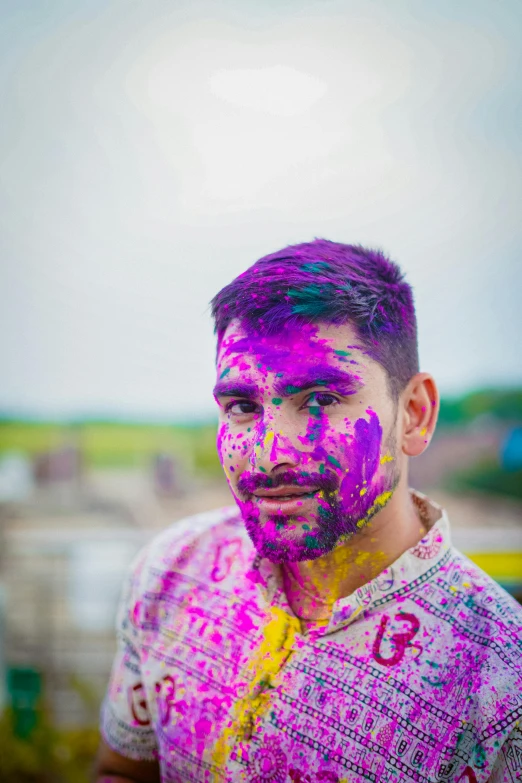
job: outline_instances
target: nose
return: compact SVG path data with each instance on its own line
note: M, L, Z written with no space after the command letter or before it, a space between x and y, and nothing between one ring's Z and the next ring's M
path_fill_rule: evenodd
M265 427L264 432L260 434L259 440L255 443L254 448L251 454L251 465L254 472L260 471L268 475L273 474L274 471L281 468L285 470L297 468L300 462L300 458L299 453L281 433L277 433L273 428Z

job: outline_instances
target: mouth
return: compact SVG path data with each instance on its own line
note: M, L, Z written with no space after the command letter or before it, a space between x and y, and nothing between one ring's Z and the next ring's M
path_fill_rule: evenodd
M282 500L292 500L306 497L310 497L316 494L317 490L306 493L296 493L276 495L256 495L259 499Z
M254 494L255 504L267 511L283 510L288 513L296 512L311 500L314 500L319 490L316 489L305 492L293 492L289 493L288 490L284 490L285 494L275 495L277 494Z
M292 485L284 485L279 487L261 488L253 493L256 497L267 498L281 498L296 497L314 494L318 491L317 487Z

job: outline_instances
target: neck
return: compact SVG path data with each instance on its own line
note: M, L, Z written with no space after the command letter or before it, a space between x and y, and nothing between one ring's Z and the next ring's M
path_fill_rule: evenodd
M388 504L359 532L350 540L342 543L327 554L314 560L286 563L283 570L284 585L289 604L298 618L314 620L326 619L330 617L333 604L373 579L419 541L426 533L427 528L422 523L407 486L407 479L400 482Z

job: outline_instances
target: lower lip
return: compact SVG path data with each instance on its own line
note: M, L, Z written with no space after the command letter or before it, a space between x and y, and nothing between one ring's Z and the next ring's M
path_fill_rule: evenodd
M262 497L256 496L255 500L256 506L267 512L272 513L281 512L287 514L297 513L302 512L305 506L316 499L317 491L306 495L290 497L287 499L271 497Z

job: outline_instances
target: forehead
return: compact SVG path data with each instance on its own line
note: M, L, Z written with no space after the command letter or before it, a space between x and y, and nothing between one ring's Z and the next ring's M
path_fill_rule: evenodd
M225 332L220 346L217 365L218 373L230 368L246 369L245 362L248 358L254 363L251 369L261 371L287 372L291 369L325 363L337 366L359 363L363 360L370 361L353 328L349 323L341 325L316 323L293 329L286 329L279 334L271 336L260 336L246 331L238 321L232 321Z

